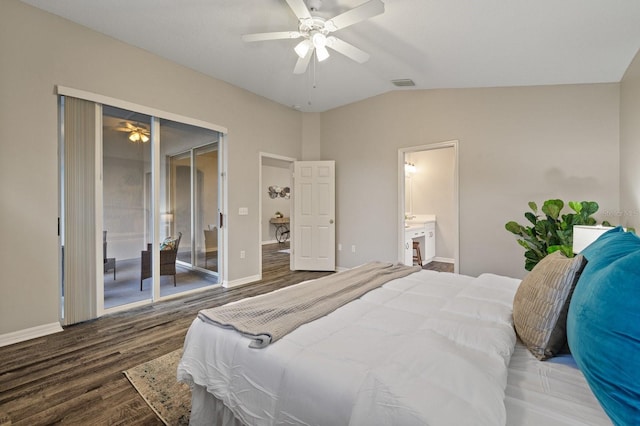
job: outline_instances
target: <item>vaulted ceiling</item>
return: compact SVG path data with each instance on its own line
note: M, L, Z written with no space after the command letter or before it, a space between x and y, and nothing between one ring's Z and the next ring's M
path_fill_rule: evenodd
M240 87L284 105L304 111L323 111L393 90L542 85L583 83L619 82L640 46L640 0L384 0L385 13L335 32L336 36L370 54L370 59L362 65L334 51L326 62L312 62L304 74L292 74L297 58L293 49L299 40L280 40L246 43L240 38L244 34L277 31L292 31L298 29L298 20L285 0L21 0L26 3L45 10L208 75ZM361 4L366 0L324 0L315 15L328 19ZM397 79L411 79L416 85L411 88L398 88L390 82Z

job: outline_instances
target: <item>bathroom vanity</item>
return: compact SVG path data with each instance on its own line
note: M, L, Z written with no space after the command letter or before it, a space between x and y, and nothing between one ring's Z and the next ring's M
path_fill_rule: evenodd
M404 243L404 263L407 265L413 265L413 241L419 242L423 265L432 261L435 257L436 245L435 227L436 223L436 215L415 215L405 220Z

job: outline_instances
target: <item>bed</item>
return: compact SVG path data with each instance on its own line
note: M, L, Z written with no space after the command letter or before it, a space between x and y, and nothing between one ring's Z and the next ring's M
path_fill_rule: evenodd
M198 425L478 425L612 425L611 421L600 406L571 356L558 354L552 360L541 362L515 334L512 314L514 298L521 284L521 280L490 274L475 277L421 270L389 281L321 317L298 327L275 341L257 348L255 335L217 324L201 314L194 320L185 339L184 353L178 368L178 378L192 387L191 424ZM290 289L311 285L303 283L276 292L281 299Z

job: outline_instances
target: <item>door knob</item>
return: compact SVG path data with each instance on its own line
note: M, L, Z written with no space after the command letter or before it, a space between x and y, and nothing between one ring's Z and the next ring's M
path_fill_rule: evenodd
M332 219L330 219L329 223L332 224L334 223L334 220Z

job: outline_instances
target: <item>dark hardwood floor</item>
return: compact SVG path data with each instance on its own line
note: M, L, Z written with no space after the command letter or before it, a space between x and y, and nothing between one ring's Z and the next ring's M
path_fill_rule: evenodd
M277 252L284 245L272 244L263 248L263 281L231 289L217 288L206 292L110 315L91 321L67 327L63 332L0 348L0 425L38 425L61 424L88 425L161 424L157 417L133 388L122 373L127 369L182 347L187 329L200 310L329 274L325 272L293 272L289 270L289 255Z
M449 272L453 273L454 271L454 265L453 263L433 261L423 265L423 269L427 270L431 270L439 272Z

